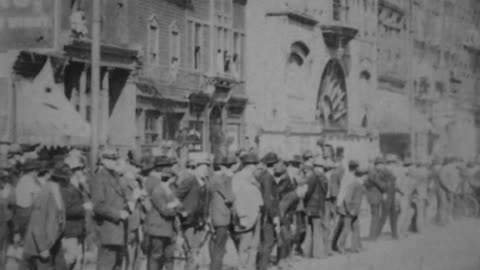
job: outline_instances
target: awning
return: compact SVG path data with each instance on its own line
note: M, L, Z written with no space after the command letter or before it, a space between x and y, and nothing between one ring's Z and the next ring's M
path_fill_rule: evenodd
M174 88L170 86L162 85L154 82L154 81L146 79L141 79L135 83L137 87L137 94L142 96L171 101L181 103L188 103L189 101L188 97L190 93L190 91L178 88Z
M81 116L68 101L61 86L54 83L53 70L49 59L47 61L41 71L32 82L22 81L17 87L16 97L17 99L16 132L17 142L30 144L39 143L47 145L87 145L90 137L90 126Z

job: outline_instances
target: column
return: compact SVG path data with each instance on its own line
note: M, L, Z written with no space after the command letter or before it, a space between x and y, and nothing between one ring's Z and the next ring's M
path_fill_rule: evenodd
M87 95L86 97L87 83L87 69L89 69L85 66L84 70L82 70L80 78L79 101L79 106L80 110L79 111L84 120L85 119L86 119Z
M110 71L111 70L107 69L104 74L104 76L102 82L100 94L100 110L99 133L99 137L100 139L98 143L103 144L107 143L108 135L107 137L109 114L109 83Z

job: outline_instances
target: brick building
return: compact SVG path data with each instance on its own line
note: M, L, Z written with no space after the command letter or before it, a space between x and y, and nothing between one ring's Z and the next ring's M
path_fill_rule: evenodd
M247 101L244 90L244 80L245 0L208 0L192 1L154 0L134 1L102 1L101 79L99 135L101 144L112 144L125 149L148 149L172 140L182 143L193 151L211 150L217 154L224 154L239 147L244 136L243 111ZM63 91L66 98L85 122L89 122L91 114L90 79L90 37L92 6L90 1L75 0L71 1L56 1L56 47L50 50L13 52L13 68L17 87L43 73L46 63L52 65L51 77L55 78L55 86ZM34 143L36 139L30 139L19 143Z

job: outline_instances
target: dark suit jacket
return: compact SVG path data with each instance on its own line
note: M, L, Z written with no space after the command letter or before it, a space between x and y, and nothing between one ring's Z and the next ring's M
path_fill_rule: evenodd
M255 176L260 185L260 188L262 195L264 203L264 210L265 216L268 221L272 222L275 217L279 217L279 199L278 186L273 176L268 170L259 170L255 172Z
M209 186L210 197L209 208L209 212L212 222L212 226L226 226L231 224L232 220L232 210L231 205L234 201L234 196L232 188L232 178L224 174L217 174L212 177L211 182Z
M144 226L146 234L154 236L165 237L174 237L174 224L176 213L176 209L168 208L167 204L175 200L175 196L172 191L168 192L163 186L164 185L158 184L154 189L151 194L150 199L152 203L152 207L148 212L146 217Z
M61 192L65 203L66 217L66 228L64 237L68 238L75 237L80 237L84 236L86 223L85 220L85 211L83 207L84 201L83 196L80 190L71 184L69 183L61 186Z
M319 175L315 173L313 169L306 173L306 179L308 187L304 200L304 204L307 215L314 217L323 217L325 213L325 204L327 192L328 184L328 180L324 174Z
M280 219L282 224L284 225L288 225L292 224L293 220L300 198L296 193L295 190L293 190L283 195L281 199L279 208L280 210Z
M32 205L32 211L27 231L25 235L24 252L27 256L39 256L41 252L51 249L61 238L64 232L65 226L65 213L64 204L60 209L56 201L52 189L51 183L47 182L43 187L37 198Z
M185 178L180 180L177 184L175 188L175 193L177 197L181 202L183 206L183 210L187 212L187 217L182 220L182 224L184 228L195 226L204 224L206 218L208 214L208 197L206 183L202 187L194 175L187 175Z
M281 201L283 197L292 191L296 190L295 189L295 185L291 179L288 175L289 174L285 174L281 176L279 181L278 184L278 190L279 198Z
M384 182L380 180L379 171L376 169L371 169L368 174L365 183L365 187L367 191L367 199L370 205L371 204L377 204L381 202L382 198L382 194L386 192L386 186Z
M95 220L98 227L98 235L101 244L108 245L124 245L124 229L125 231L124 223L120 218L120 211L126 209L127 203L126 187L124 183L122 183L121 178L113 172L101 167L96 174L91 184L92 201L94 205Z

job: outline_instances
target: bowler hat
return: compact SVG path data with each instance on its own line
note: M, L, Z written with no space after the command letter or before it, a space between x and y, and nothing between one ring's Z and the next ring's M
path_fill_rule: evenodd
M67 180L69 179L71 175L71 171L67 164L66 164L62 162L59 162L55 164L51 175L53 179L60 180Z
M272 165L278 162L279 160L277 154L273 153L274 152L269 152L262 158L262 162L266 164L267 165Z
M306 150L303 154L302 156L304 160L308 159L309 158L313 158L314 155L313 154L311 150Z
M302 159L300 155L294 155L293 158L288 161L289 164L300 164L302 163Z
M242 163L247 164L258 164L259 162L258 156L254 153L248 153L244 155L241 158Z
M154 168L167 167L173 166L176 163L174 159L163 155L164 156L161 156L155 157L153 164L153 166Z

